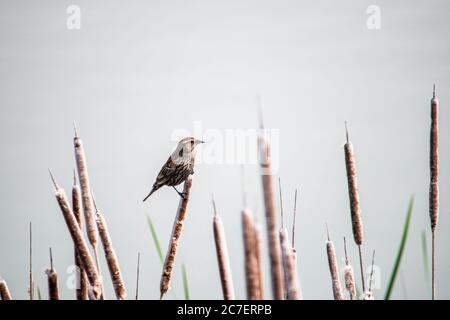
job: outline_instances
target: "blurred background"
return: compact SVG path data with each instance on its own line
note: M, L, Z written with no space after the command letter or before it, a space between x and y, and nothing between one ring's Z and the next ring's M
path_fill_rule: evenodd
M431 296L422 251L422 231L431 247L428 211L430 101L434 82L440 102L440 167L441 213L437 237L437 298L450 298L450 258L445 245L450 241L449 198L450 129L447 103L450 99L450 2L443 0L419 1L260 1L53 1L2 1L0 7L0 179L0 277L6 279L14 298L27 298L28 274L28 223L33 221L34 279L46 299L45 268L49 266L48 247L52 246L54 265L60 276L62 298L73 299L75 295L65 284L70 276L66 270L73 262L72 242L54 197L47 169L51 168L59 184L70 192L74 162L72 121L76 120L86 150L92 188L99 206L106 218L130 297L134 296L137 251L141 252L140 296L144 299L158 299L161 265L145 219L151 216L164 251L168 243L179 198L171 188L162 188L145 203L141 202L176 143L175 134L181 130L193 131L196 123L225 137L226 130L248 130L257 128L256 96L261 95L266 127L278 133L276 156L280 165L273 179L282 178L286 223L291 226L294 189L299 189L296 241L300 279L304 299L332 299L332 292L325 248L325 221L329 226L341 267L344 263L343 236L348 238L350 260L359 279L357 251L352 238L343 149L345 138L344 123L347 119L356 157L365 232L364 259L369 267L372 249L376 249L377 280L374 297L382 299L398 248L409 198L415 195L410 232L393 295L397 299L426 299ZM213 239L211 193L215 196L219 213L225 225L237 297L245 298L244 266L240 216L242 206L241 165L236 161L228 163L208 163L204 161L196 166L192 196L174 271L171 298L183 298L181 264L186 265L192 299L222 299ZM248 203L258 221L265 227L258 165L247 163L243 166ZM65 10L75 4L80 10L81 29L68 29L67 21L72 15ZM380 29L367 28L369 5L380 7ZM264 247L265 295L271 297L267 246ZM101 260L108 298L114 297L105 261ZM199 157L212 146L203 145Z

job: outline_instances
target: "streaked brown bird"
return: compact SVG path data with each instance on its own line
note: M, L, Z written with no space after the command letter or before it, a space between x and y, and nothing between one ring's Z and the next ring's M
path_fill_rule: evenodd
M171 186L183 199L184 197L183 193L178 191L175 187L185 181L188 177L190 175L194 173L195 155L195 149L197 145L205 142L191 137L186 137L179 141L178 145L160 171L152 188L149 194L142 200L145 201L156 191L163 186Z

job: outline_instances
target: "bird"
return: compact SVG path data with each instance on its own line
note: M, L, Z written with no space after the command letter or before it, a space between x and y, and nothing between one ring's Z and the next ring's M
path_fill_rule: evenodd
M152 194L163 186L168 186L173 187L180 197L184 198L184 194L177 190L175 186L179 185L187 179L189 175L194 174L194 166L195 162L196 146L205 142L192 137L185 137L179 141L176 148L161 169L149 193L143 200L144 203Z

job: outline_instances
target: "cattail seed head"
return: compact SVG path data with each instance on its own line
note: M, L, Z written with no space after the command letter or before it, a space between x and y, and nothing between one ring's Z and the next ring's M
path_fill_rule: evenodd
M116 254L111 241L105 218L100 211L97 211L96 218L97 227L103 247L108 267L112 281L117 300L124 300L127 295L122 275Z
M96 247L98 240L98 234L96 229L95 214L93 205L92 196L89 179L86 157L82 141L77 132L76 128L74 123L75 130L74 145L76 165L77 165L78 175L81 188L81 193L85 219L88 239L92 247Z
M336 300L343 300L343 298L340 281L339 276L338 266L336 256L335 249L333 244L328 235L328 239L326 243L326 248L329 268L331 276L332 284L332 288L335 301ZM328 229L327 232L328 234Z
M346 288L349 293L350 299L350 300L354 300L356 296L356 291L354 275L353 269L351 265L346 265L344 269L345 285Z
M301 299L297 274L295 258L291 245L288 238L288 231L286 228L282 228L279 233L280 237L280 241L285 278L286 298L288 300L297 300Z
M346 128L347 140L344 146L345 156L345 160L347 176L350 205L352 224L353 233L355 242L358 245L362 245L363 241L363 227L361 214L360 201L359 197L357 176L355 158L352 143L348 139L348 132Z
M12 299L7 284L5 280L0 280L0 296L1 300L10 300Z
M213 220L213 225L214 237L215 243L220 275L224 300L234 300L235 298L234 288L227 246L224 228L220 216L215 213Z
M439 212L439 181L438 177L439 171L439 151L438 147L439 143L439 103L438 99L435 94L435 90L433 90L433 97L431 101L431 117L430 140L430 177L429 200L429 211L431 223L431 228L433 232L438 224Z
M177 251L185 220L187 216L187 207L189 200L191 190L192 186L192 176L189 176L184 183L184 187L183 191L184 197L180 199L180 201L176 217L174 223L168 249L164 263L163 267L163 271L161 276L160 287L160 300L169 289L174 264Z
M242 212L242 226L244 247L245 265L246 286L247 290L247 298L250 300L256 300L260 299L259 294L260 293L259 286L259 277L258 272L257 259L255 249L255 240L253 219L249 210L245 208Z

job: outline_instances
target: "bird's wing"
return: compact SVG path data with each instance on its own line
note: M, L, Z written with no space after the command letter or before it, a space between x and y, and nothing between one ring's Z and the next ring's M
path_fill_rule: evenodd
M165 184L175 170L176 168L176 164L172 159L170 156L168 159L161 169L157 177L155 184L161 186Z

